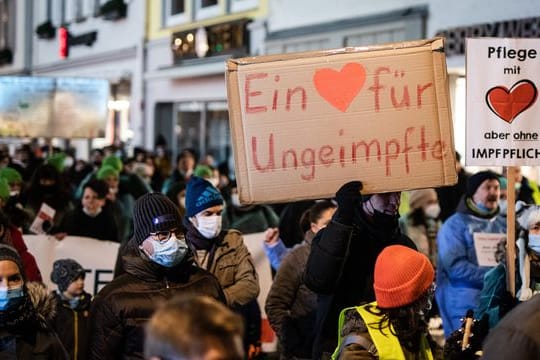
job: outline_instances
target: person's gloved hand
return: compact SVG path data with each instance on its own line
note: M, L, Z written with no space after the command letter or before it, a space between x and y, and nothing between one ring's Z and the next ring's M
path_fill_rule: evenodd
M361 191L363 187L362 181L352 181L343 185L337 192L335 197L338 204L337 210L334 216L334 220L342 224L347 225L351 225L353 221L355 209L356 206L361 203L362 199Z

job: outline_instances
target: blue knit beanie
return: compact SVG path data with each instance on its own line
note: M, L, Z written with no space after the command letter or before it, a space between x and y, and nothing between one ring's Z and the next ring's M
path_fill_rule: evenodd
M221 193L209 182L197 176L192 176L187 184L186 191L186 197L185 204L187 217L192 217L204 210L217 205L223 205L224 202Z

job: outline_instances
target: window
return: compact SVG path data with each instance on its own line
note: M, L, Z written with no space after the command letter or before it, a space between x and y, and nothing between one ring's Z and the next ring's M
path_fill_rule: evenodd
M14 48L15 30L15 5L14 0L0 0L0 50L9 49L13 52Z
M167 27L173 26L189 22L190 21L189 10L188 8L189 4L189 0L164 0L164 26Z
M235 12L240 12L255 9L259 6L259 0L230 0L230 12L234 13Z
M192 148L196 150L200 157L210 153L214 157L217 163L228 162L232 161L232 149L229 125L227 103L222 101L215 101L211 102L201 102L181 103L176 105L174 127L175 125L175 136L173 148L177 151L186 148Z
M200 20L218 16L224 14L224 0L195 0L195 20Z

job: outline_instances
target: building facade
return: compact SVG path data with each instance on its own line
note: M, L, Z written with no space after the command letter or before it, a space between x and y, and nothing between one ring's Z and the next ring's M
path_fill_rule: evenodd
M143 53L145 30L144 25L146 9L146 1L88 0L47 0L45 1L32 1L33 25L29 31L32 35L31 66L31 74L35 76L66 77L84 77L106 79L110 85L109 115L105 137L100 139L93 139L89 145L87 140L73 140L72 144L77 148L77 156L87 158L89 148L96 147L122 142L130 144L141 144L142 124L141 110L142 98ZM70 38L68 44L64 43L66 38Z
M192 148L201 156L211 154L218 163L229 162L232 158L232 152L228 118L227 98L225 79L225 63L227 58L263 54L265 29L264 22L267 5L266 0L163 0L161 1L149 1L148 21L148 41L146 47L145 92L145 112L144 147L152 148L157 138L165 139L168 147L173 155L185 148Z

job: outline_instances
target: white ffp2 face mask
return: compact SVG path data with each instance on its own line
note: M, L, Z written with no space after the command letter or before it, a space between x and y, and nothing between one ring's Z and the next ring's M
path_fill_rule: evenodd
M218 236L221 230L222 222L222 217L217 215L207 216L196 215L197 223L196 227L200 234L204 237L208 239L212 239Z

